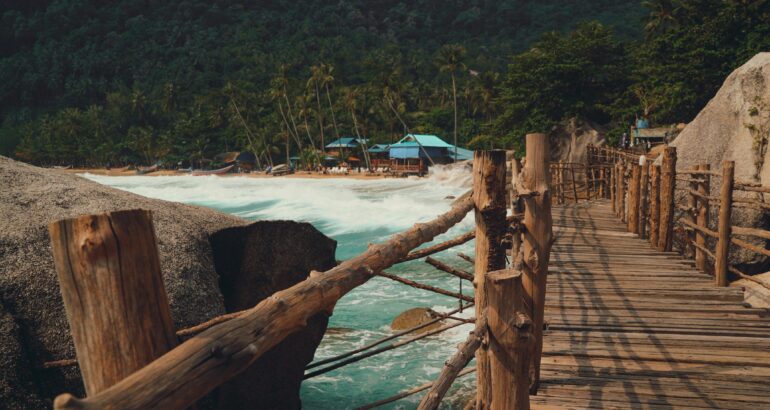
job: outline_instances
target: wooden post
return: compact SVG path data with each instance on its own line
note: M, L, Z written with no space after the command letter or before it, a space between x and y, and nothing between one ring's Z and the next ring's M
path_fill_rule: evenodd
M709 201L699 197L698 204L697 220L696 221L697 225L708 228L709 224ZM695 259L696 269L706 273L709 261L706 254L696 247L695 252ZM710 195L710 175L706 174L701 177L705 180L698 185L698 192L702 195L706 196ZM707 249L708 238L704 233L697 231L695 238L696 244ZM701 164L698 168L703 171L710 171L710 164Z
M626 221L626 188L625 181L626 169L626 165L623 161L619 166L618 191L618 207L619 217L623 223Z
M650 228L649 239L652 248L657 248L659 236L660 208L660 177L661 169L659 165L652 165L650 171L650 218L649 216L650 224Z
M564 204L566 201L564 192L566 184L565 170L566 168L562 161L559 161L559 177L558 175L559 183L559 198L560 204Z
M615 164L610 170L610 184L609 188L610 194L610 200L612 207L613 213L617 214L616 193L616 184L615 182L617 166Z
M87 395L91 396L110 387L162 355L178 344L162 279L155 235L150 212L142 210L129 210L56 221L49 226L54 258L62 295Z
M696 223L696 210L698 202L698 199L694 193L690 192L687 196L687 210L682 217L686 220L692 223ZM683 255L688 258L694 258L694 253L695 247L693 243L695 239L695 231L684 231L684 238ZM690 190L697 191L700 184L698 182L690 181L687 185ZM699 169L699 165L695 165L689 169L695 171ZM697 174L692 174L691 179L697 179L701 176Z
M639 215L638 232L641 239L645 238L647 233L647 214L649 207L648 185L649 181L649 165L643 156L640 162L641 170L639 186Z
M504 269L506 252L502 242L507 229L506 220L506 178L505 151L499 150L492 151L476 151L474 156L473 169L473 197L475 208L476 234L475 267L474 286L476 290L483 290L486 272ZM477 408L488 409L491 401L489 362L488 351L486 345L476 351L477 371ZM475 296L475 306L477 320L483 317L486 309L487 302L483 291L476 291Z
M715 257L715 273L716 285L724 287L729 285L728 276L729 252L729 247L731 239L731 219L732 195L734 180L734 161L723 161L722 184L720 191L720 202L718 226L718 239Z
M488 316L491 383L491 410L526 410L530 409L529 396L529 352L533 339L531 334L532 322L526 312L523 297L521 272L510 270L502 270L488 273L485 284L488 301Z
M523 282L526 300L531 309L530 316L533 322L533 334L535 341L531 350L530 375L530 392L536 392L539 383L540 363L543 341L544 305L546 297L546 285L551 246L553 240L551 207L549 187L550 180L549 169L549 142L546 135L538 133L526 135L526 163L521 175L522 195L526 192L538 193L538 195L527 195L525 201L524 226L526 230L523 242L524 259L523 264L524 275Z
M578 204L578 197L576 181L575 174L575 165L572 163L570 163L570 170L571 182L574 199L574 203Z
M641 174L641 166L637 164L631 164L631 177L629 181L628 209L627 228L629 232L637 234L639 233L639 204L640 202L639 197Z
M665 147L663 154L661 170L660 195L660 211L659 234L657 249L660 251L671 251L673 246L674 211L676 174L676 147Z

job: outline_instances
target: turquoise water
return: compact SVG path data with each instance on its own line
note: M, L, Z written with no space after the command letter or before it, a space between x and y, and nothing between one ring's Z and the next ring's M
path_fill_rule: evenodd
M251 220L268 220L287 219L308 222L338 242L337 258L341 260L361 253L369 243L378 243L418 222L426 221L449 209L451 201L445 197L460 195L470 187L470 174L462 171L439 171L428 178L371 180L323 179L170 176L166 177L107 177L90 175L86 177L101 183L149 197L206 206ZM405 390L435 379L444 363L473 327L468 324L304 381L302 389L303 406L307 409L349 409L391 396ZM389 325L398 314L412 307L430 307L437 311L450 311L458 306L458 300L412 288L383 278L375 278L340 299L328 326L338 330L327 333L316 353L316 360L346 352L391 334ZM390 271L420 282L455 291L459 289L459 279L438 271L420 260L394 266ZM462 397L468 394L474 381L473 374L458 380L445 401L444 408L463 407ZM456 252L473 253L473 242L439 254L437 258L469 270L472 266L456 256ZM473 219L471 215L435 241L447 239L473 228ZM388 409L414 409L421 398L421 393L382 407ZM474 312L467 311L459 316L470 317ZM464 293L470 292L466 283Z

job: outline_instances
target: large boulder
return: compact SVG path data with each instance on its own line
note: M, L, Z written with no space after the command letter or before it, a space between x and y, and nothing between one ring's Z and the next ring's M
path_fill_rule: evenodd
M587 149L588 145L601 146L605 144L605 139L603 130L599 125L573 118L556 126L549 134L551 154L550 161L555 163L559 161L585 164L587 159Z
M228 228L215 234L211 239L217 269L227 312L235 312L253 306L274 293L304 280L312 270L325 271L335 266L336 242L316 230L311 224L287 221L256 222L248 226ZM247 370L220 388L218 394L218 408L223 409L301 409L299 391L305 368L312 360L315 351L322 339L328 323L328 313L322 312L309 319L305 328L293 334L261 357Z
M77 367L43 369L42 364L47 361L74 358L75 354L54 268L47 225L54 220L115 210L140 208L152 210L164 282L175 326L179 329L197 324L224 313L228 304L220 289L220 277L215 266L211 240L214 234L228 228L245 228L247 221L209 209L147 198L101 185L77 176L34 167L0 156L0 209L5 217L0 219L0 351L3 366L0 375L0 392L7 408L48 408L53 397L65 391L83 396L83 387ZM259 284L238 293L238 307L246 307L249 301L260 301L265 295L303 280L311 269L326 269L334 259L334 243L307 224L262 222L261 228L246 232L250 244L271 243L286 245L286 250L267 264L265 259L233 260ZM285 356L312 357L316 345L317 333L325 330L325 320L314 327L311 342L293 346L299 350ZM288 401L297 397L300 378L294 383L295 391L281 392ZM271 224L276 224L269 235L259 236ZM270 279L262 280L257 276L272 271ZM284 264L293 268L290 275L282 277L287 271ZM288 246L289 243L301 243L302 248ZM307 242L303 237L314 238L316 243ZM272 371L281 373L279 366Z
M690 122L672 143L677 149L677 170L681 171L698 164L707 163L711 165L712 170L720 171L724 160L735 160L735 180L756 183L770 187L770 153L767 148L770 125L770 53L760 53L728 76L721 88L694 120ZM768 219L764 211L742 208L734 208L733 225L768 228ZM741 264L745 270L756 272L767 266L767 259L756 254L732 249L733 263ZM712 195L718 195L721 184L720 178L712 178ZM760 194L735 191L735 196L762 199ZM765 244L755 240L760 246Z

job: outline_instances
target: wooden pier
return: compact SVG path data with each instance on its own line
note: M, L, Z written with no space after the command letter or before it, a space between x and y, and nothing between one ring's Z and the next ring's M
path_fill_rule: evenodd
M713 277L695 269L693 261L683 259L678 253L653 250L648 242L627 231L627 225L615 218L608 199L554 207L553 214L556 240L550 262L545 317L547 325L544 340L540 387L537 396L530 396L532 408L554 409L709 408L738 409L770 408L770 321L767 310L746 308L741 288L715 286Z
M524 165L503 151L479 151L474 155L474 188L456 200L447 212L396 235L325 272L311 272L307 280L279 292L244 311L232 313L184 330L142 321L156 315L143 311L145 292L131 280L121 287L122 298L114 298L115 280L136 279L142 272L155 278L153 306L167 307L159 270L150 213L131 211L55 222L50 226L54 253L79 360L65 362L81 366L88 396L80 399L64 393L54 400L55 409L184 409L247 368L264 353L303 326L312 315L331 313L338 298L376 275L469 303L458 310L474 306L476 318L460 319L449 314L343 354L309 363L304 378L314 377L473 321L476 328L448 361L435 382L409 388L390 398L375 398L361 409L371 409L425 391L418 410L436 410L455 379L476 371L476 393L465 408L478 410L687 408L770 409L770 311L746 306L741 288L727 286L734 277L757 281L730 264L731 247L770 256L770 251L746 239L770 239L770 231L732 225L732 208L770 209L763 196L770 188L734 180L734 162L725 162L720 173L705 165L677 173L675 148L666 148L659 166L631 153L589 146L587 164L549 163L548 138L543 134L529 134ZM428 257L425 262L474 286L474 297L420 283L384 271L395 264L426 257L476 238L476 249L471 274ZM475 214L476 228L451 240L416 250L461 221L470 211ZM117 340L141 354L127 362L113 345L93 340ZM158 348L147 336L150 327L164 330L170 341ZM417 336L416 331L445 319L453 322ZM189 338L178 344L172 332ZM145 256L121 259L122 254Z

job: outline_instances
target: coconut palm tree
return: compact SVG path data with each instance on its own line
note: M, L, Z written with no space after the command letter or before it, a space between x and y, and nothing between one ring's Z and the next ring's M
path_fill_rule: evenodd
M642 2L642 6L650 10L645 27L645 30L648 36L650 36L656 33L667 30L678 23L677 19L681 9L681 7L676 0L653 0Z
M318 121L319 127L321 146L322 150L325 145L324 133L323 112L320 101L320 84L324 82L324 64L311 66L311 76L308 80L306 86L308 90L313 90L314 92L317 108L316 116Z
M455 149L454 158L457 162L457 133L458 129L457 108L457 97L456 76L457 70L464 71L466 67L463 61L466 51L462 45L456 44L448 44L441 47L436 58L436 62L441 72L449 72L451 77L453 98L454 118L454 143Z
M361 142L363 150L363 155L368 169L372 168L371 167L368 155L368 148L365 139L362 138L359 130L356 112L359 108L359 103L360 93L355 87L348 87L344 93L344 100L345 104L349 110L352 118L356 135L359 141Z
M336 137L338 139L340 138L333 105L330 94L330 85L335 81L333 74L334 69L333 65L329 64L321 64L321 68L320 83L325 89L328 103L331 115Z

